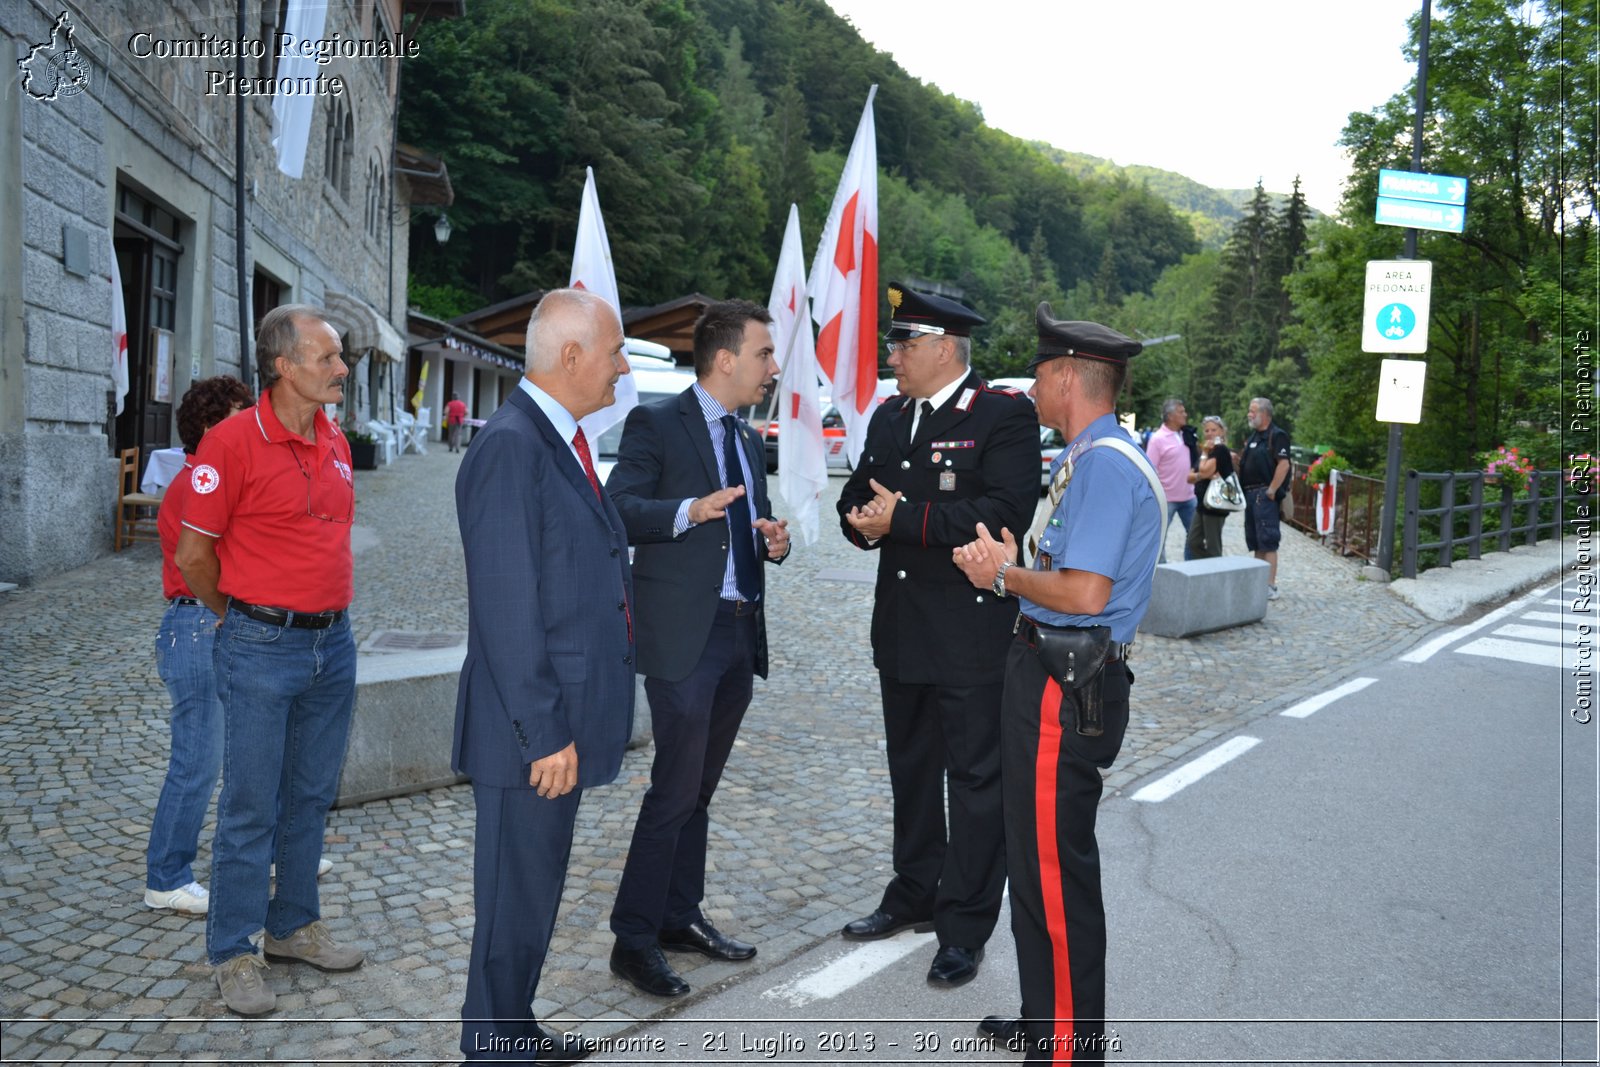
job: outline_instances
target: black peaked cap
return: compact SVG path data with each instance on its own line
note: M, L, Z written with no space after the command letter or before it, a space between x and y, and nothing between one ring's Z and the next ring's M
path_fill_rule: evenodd
M893 283L887 289L888 301L891 307L891 320L886 339L892 341L928 334L938 335L969 336L973 328L987 323L983 317L959 302L933 294L921 293L902 283Z
M1060 357L1077 357L1124 364L1142 351L1142 344L1104 325L1093 322L1055 319L1047 302L1041 302L1036 311L1038 338L1037 354L1026 369L1030 374L1042 363Z

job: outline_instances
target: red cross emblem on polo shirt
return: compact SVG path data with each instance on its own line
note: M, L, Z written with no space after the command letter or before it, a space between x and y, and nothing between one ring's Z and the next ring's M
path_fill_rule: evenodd
M209 465L202 465L194 469L191 479L191 483L195 492L202 494L208 494L218 487L220 479L216 469Z

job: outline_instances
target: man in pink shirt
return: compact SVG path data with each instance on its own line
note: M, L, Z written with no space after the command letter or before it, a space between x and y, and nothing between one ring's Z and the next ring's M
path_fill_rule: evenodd
M1163 528L1163 546L1158 562L1166 562L1164 547L1165 534L1173 515L1177 515L1187 534L1194 516L1196 507L1192 454L1182 432L1187 423L1187 414L1183 402L1176 398L1168 398L1163 405L1163 425L1151 434L1147 447L1147 454L1159 477L1167 499L1167 516ZM1186 545L1183 559L1188 560L1190 555Z

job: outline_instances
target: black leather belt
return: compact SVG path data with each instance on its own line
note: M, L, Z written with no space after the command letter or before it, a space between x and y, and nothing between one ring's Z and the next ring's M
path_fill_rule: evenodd
M315 629L328 628L344 617L344 609L313 613L292 612L285 609L255 605L230 596L229 607L258 622L284 627Z
M175 597L168 602L175 606L198 606L203 603L196 598L190 597Z
M759 602L741 600L721 599L720 604L720 610L735 616L752 615L757 609Z
M1031 645L1038 645L1039 625L1024 615L1018 615L1017 633L1021 636ZM1131 650L1132 642L1123 643L1119 642L1112 642L1106 658L1107 662L1113 662L1126 660L1128 654Z

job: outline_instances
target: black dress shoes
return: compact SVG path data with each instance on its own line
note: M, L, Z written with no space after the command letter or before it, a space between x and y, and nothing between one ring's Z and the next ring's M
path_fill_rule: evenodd
M673 970L659 947L654 945L632 951L617 944L611 952L610 967L612 972L630 982L641 991L654 996L677 997L690 992L690 986Z
M754 957L757 951L755 947L722 934L709 921L703 919L680 929L659 931L658 942L663 949L679 952L697 952L710 958L731 961L743 961Z
M590 1055L595 1049L594 1043L575 1033L563 1034L550 1030L542 1025L536 1024L539 1043L537 1062L542 1066L560 1067L577 1063Z
M1013 1051L1025 1051L1023 1030L1020 1019L1015 1017L993 1015L985 1017L977 1026L978 1032Z
M930 932L934 927L932 919L913 919L893 915L880 909L868 916L845 924L841 935L848 940L876 940L889 937L906 929L911 929L917 932Z
M940 947L934 958L927 977L928 984L952 988L962 985L972 980L978 972L978 965L983 957L983 949L969 949L957 946L944 945Z

